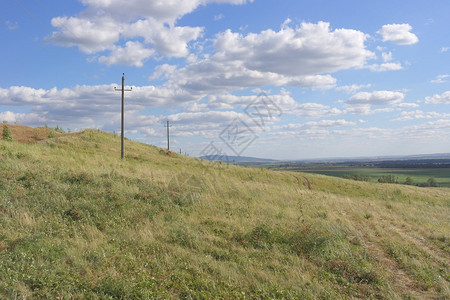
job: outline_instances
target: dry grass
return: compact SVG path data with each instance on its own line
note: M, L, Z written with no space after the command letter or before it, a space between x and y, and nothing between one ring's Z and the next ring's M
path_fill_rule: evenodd
M446 189L432 189L351 181L318 175L271 171L210 163L172 153L168 155L158 148L129 141L125 144L126 160L120 161L120 139L113 135L90 130L25 145L0 141L0 151L3 159L0 165L0 297L85 298L253 298L313 299L360 298L394 299L413 298L449 298L449 207L450 191Z

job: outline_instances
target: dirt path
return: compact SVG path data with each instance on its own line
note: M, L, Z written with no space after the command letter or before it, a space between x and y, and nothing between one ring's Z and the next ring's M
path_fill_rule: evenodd
M449 268L450 258L450 254L441 249L431 242L426 239L418 233L414 231L409 227L401 227L394 225L396 224L391 223L391 230L392 230L400 235L418 248L424 250L428 256L432 258L435 262L444 267Z
M436 299L437 295L431 290L427 291L423 291L420 287L410 275L391 257L388 254L380 243L367 237L366 244L367 250L369 257L375 260L386 269L389 277L387 282L396 293L405 297L413 297L413 299ZM374 231L372 236L376 236Z
M311 186L309 180L304 176L302 176L303 181L305 185L308 189L309 190L311 190ZM297 185L301 190L302 188L299 178L297 176L293 175L294 178L296 179Z

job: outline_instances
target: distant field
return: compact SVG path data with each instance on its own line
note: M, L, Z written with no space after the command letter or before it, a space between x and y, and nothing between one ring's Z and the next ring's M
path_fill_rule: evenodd
M407 176L411 177L415 183L421 183L426 182L428 178L434 178L440 187L446 187L450 188L450 168L409 168L405 169L383 168L366 168L346 166L334 166L332 167L318 166L316 167L306 167L290 168L288 170L305 172L325 175L337 177L342 177L348 174L359 174L370 177L370 182L376 182L381 175L393 175L398 177L398 181L401 183L405 182Z

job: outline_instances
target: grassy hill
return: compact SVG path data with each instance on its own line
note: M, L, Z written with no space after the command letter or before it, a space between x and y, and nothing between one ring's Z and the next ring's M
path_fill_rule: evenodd
M246 168L202 161L131 141L125 141L125 160L120 161L120 137L99 131L87 130L43 140L35 144L0 141L0 298L48 298L129 299L164 298L207 299L211 298L240 299L259 298L310 299L369 298L378 299L449 299L450 223L450 189L438 188L433 189L353 181L319 175Z

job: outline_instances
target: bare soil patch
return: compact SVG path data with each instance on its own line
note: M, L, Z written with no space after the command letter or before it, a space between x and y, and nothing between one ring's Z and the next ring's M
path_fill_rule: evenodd
M0 124L0 140L3 136L3 126L7 126L10 131L14 141L21 143L36 143L42 140L49 138L51 131L55 137L62 135L61 133L54 130L50 128L42 127L31 127L22 125L4 124Z

